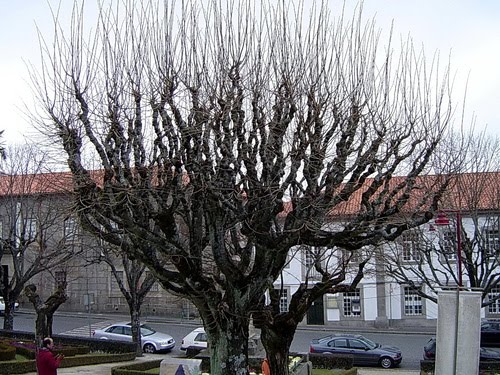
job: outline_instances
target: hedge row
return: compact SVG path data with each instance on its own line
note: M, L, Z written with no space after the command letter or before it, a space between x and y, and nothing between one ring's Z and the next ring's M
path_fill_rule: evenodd
M73 337L61 335L53 335L55 345L63 345L62 349L56 351L65 355L64 359L61 363L61 367L70 367L128 361L133 361L136 357L135 343L123 342L90 338ZM36 371L35 361L33 360L20 361L0 362L0 374L20 374ZM34 334L29 332L0 330L0 338L10 340L34 342ZM14 351L14 357L15 359L16 348L9 345ZM27 347L25 351L31 351ZM0 357L2 351L0 346ZM84 354L91 352L93 354ZM17 349L24 350L18 347Z
M320 369L349 369L353 368L353 355L333 354L309 353L308 358L311 363L313 368Z
M111 370L111 375L137 375L144 374L144 372L154 368L159 368L162 360L156 360L152 361L143 361L136 363L116 367Z

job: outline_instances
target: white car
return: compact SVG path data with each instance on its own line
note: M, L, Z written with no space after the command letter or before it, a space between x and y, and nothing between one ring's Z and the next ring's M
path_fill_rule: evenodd
M143 351L146 353L153 353L161 351L170 351L175 345L175 341L172 336L167 334L158 332L143 323L141 326L141 343L143 347ZM132 341L132 332L130 323L122 322L124 323L117 323L95 331L93 333L93 337L104 340Z
M4 298L2 297L0 297L0 315L4 315L5 311L5 305ZM18 308L20 303L16 302L15 301L14 310Z
M203 327L200 327L195 329L183 338L180 349L186 351L186 356L190 356L198 354L202 350L207 349L207 336Z

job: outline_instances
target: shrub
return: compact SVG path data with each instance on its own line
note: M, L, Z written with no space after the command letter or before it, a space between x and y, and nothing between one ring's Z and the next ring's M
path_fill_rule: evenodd
M351 369L353 366L353 355L333 354L311 353L309 355L309 360L312 364L312 368L333 369Z
M3 361L9 361L15 359L16 353L16 348L5 343L0 343L0 360Z
M112 368L111 373L113 375L135 375L144 374L145 371L155 368L159 368L162 360L155 360L153 361L148 361L130 364L116 367Z

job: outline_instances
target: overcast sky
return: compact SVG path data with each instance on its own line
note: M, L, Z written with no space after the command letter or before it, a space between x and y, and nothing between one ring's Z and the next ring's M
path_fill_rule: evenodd
M375 17L378 27L388 30L394 20L395 35L406 37L409 33L417 45L422 44L430 57L438 49L443 59L451 55L452 67L460 72L457 76L458 92L463 89L463 85L468 75L467 115L468 119L475 113L478 127L488 126L489 130L500 135L500 94L500 0L364 0L364 13L366 17ZM5 140L7 144L22 141L22 135L29 135L29 124L20 111L24 102L30 102L30 93L27 83L27 71L24 61L36 61L38 44L35 23L45 30L50 30L51 18L47 0L0 0L0 129L5 129ZM331 6L338 10L342 3L338 0L330 0ZM348 8L353 8L358 2L346 0ZM87 0L86 4L95 4L98 0ZM53 5L58 1L49 0ZM64 0L66 4L72 0Z

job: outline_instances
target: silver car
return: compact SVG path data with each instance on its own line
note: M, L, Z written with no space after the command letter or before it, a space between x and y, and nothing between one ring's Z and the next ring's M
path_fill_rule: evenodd
M172 336L167 334L158 332L143 323L141 326L141 343L143 348L143 352L148 353L153 353L163 351L170 351L175 345L175 341ZM101 329L95 330L93 333L93 337L104 340L132 341L132 335L131 324L126 322L122 323L117 323Z

